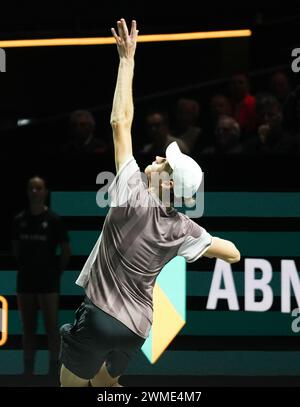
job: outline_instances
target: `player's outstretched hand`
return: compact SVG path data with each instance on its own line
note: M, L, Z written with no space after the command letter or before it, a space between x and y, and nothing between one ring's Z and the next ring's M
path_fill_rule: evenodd
M134 57L136 46L138 34L137 26L135 20L132 20L130 34L128 31L127 24L123 18L117 21L117 31L113 28L110 29L116 41L117 45L118 51L120 58L133 59Z

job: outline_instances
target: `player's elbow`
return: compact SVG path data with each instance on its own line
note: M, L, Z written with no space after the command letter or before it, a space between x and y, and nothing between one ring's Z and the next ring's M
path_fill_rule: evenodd
M117 132L121 130L124 126L125 122L125 118L123 117L121 118L112 118L110 121L111 128L112 128L114 132Z
M113 131L117 133L122 131L125 129L131 128L132 122L132 115L130 115L123 113L125 114L112 115L110 121L111 129L112 127Z

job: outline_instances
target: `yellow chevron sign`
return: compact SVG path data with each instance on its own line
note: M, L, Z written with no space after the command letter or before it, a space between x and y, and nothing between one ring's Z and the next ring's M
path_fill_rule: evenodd
M155 363L163 353L185 324L186 320L186 262L183 257L177 256L168 263L163 269L157 279L153 294L153 324L149 336L142 347L142 351L151 363Z

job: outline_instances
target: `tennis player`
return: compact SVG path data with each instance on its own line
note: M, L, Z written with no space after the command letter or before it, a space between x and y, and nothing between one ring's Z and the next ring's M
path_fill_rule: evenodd
M210 235L207 231L187 216L174 209L174 196L189 200L193 199L201 183L202 173L200 166L190 157L181 152L176 142L171 143L167 148L165 157L156 157L152 164L147 166L145 170L146 183L133 155L131 131L134 110L132 92L132 86L134 71L134 59L138 34L136 22L132 21L129 33L125 20L121 19L117 23L117 31L112 27L112 33L115 39L119 56L119 66L111 116L117 175L108 190L112 204L105 219L102 231L76 283L84 288L86 296L83 302L77 310L74 323L64 325L61 329L62 344L61 349L61 386L84 386L114 387L121 386L118 382L119 377L123 374L129 362L142 346L148 336L152 324L153 308L153 289L157 277L164 266L177 255L183 256L187 262L194 262L202 256L219 258L231 263L239 261L241 255L233 243Z

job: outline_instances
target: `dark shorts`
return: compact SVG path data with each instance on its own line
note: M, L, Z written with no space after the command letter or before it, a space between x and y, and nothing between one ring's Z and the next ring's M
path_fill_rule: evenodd
M47 272L46 274L42 269L40 272L35 274L31 273L18 272L17 277L17 293L31 293L35 294L42 293L52 293L60 291L60 277L59 273L55 271L51 273Z
M142 346L146 339L136 334L115 318L111 316L97 307L86 297L84 301L76 311L74 323L63 325L60 330L61 336L61 353L60 358L63 365L78 377L86 379L92 379L105 361L110 376L116 377L122 374L125 370L129 362Z

